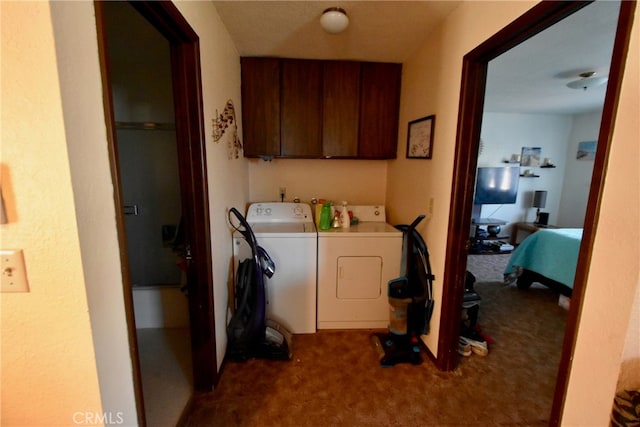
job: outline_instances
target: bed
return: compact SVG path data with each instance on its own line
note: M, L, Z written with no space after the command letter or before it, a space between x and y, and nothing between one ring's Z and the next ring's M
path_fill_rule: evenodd
M536 232L527 237L514 251L511 256L504 272L505 283L512 283L516 281L519 289L528 289L533 282L538 282L566 296L571 297L582 234L582 228L563 228L561 229L544 229Z

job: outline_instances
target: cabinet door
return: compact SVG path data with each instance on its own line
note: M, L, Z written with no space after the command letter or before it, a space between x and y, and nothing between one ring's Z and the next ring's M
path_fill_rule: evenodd
M280 156L280 67L278 59L268 58L250 58L246 57L241 59L242 105L244 152L244 157L273 156Z
M323 157L358 157L358 133L360 94L360 63L347 61L325 61L323 65L323 129L322 133L323 145Z
M396 153L399 113L399 109L401 74L401 64L387 63L362 63L361 70L361 96L359 134L359 157L377 159L396 157Z
M281 59L282 75L281 120L281 157L306 157L317 158L322 155L321 126L321 62L313 60L299 60Z

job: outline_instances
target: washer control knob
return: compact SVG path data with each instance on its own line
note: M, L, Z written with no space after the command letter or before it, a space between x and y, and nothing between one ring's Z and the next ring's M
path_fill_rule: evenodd
M271 215L271 208L266 208L265 210L265 214L267 215Z

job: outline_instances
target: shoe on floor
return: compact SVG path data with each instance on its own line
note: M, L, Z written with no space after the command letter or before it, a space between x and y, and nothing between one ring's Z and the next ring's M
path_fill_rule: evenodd
M463 338L461 337L460 337L458 349L458 353L463 356L465 357L469 357L472 353L472 349L471 345L465 342L463 342Z
M464 344L469 345L472 352L480 356L488 356L488 347L486 341L479 341L471 339L466 337L460 336L459 341L459 346L464 345Z

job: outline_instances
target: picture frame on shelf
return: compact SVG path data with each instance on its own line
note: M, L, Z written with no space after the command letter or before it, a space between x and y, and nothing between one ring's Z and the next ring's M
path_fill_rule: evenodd
M414 120L409 122L408 126L407 143L406 158L428 159L432 159L435 122L435 115L432 115Z

